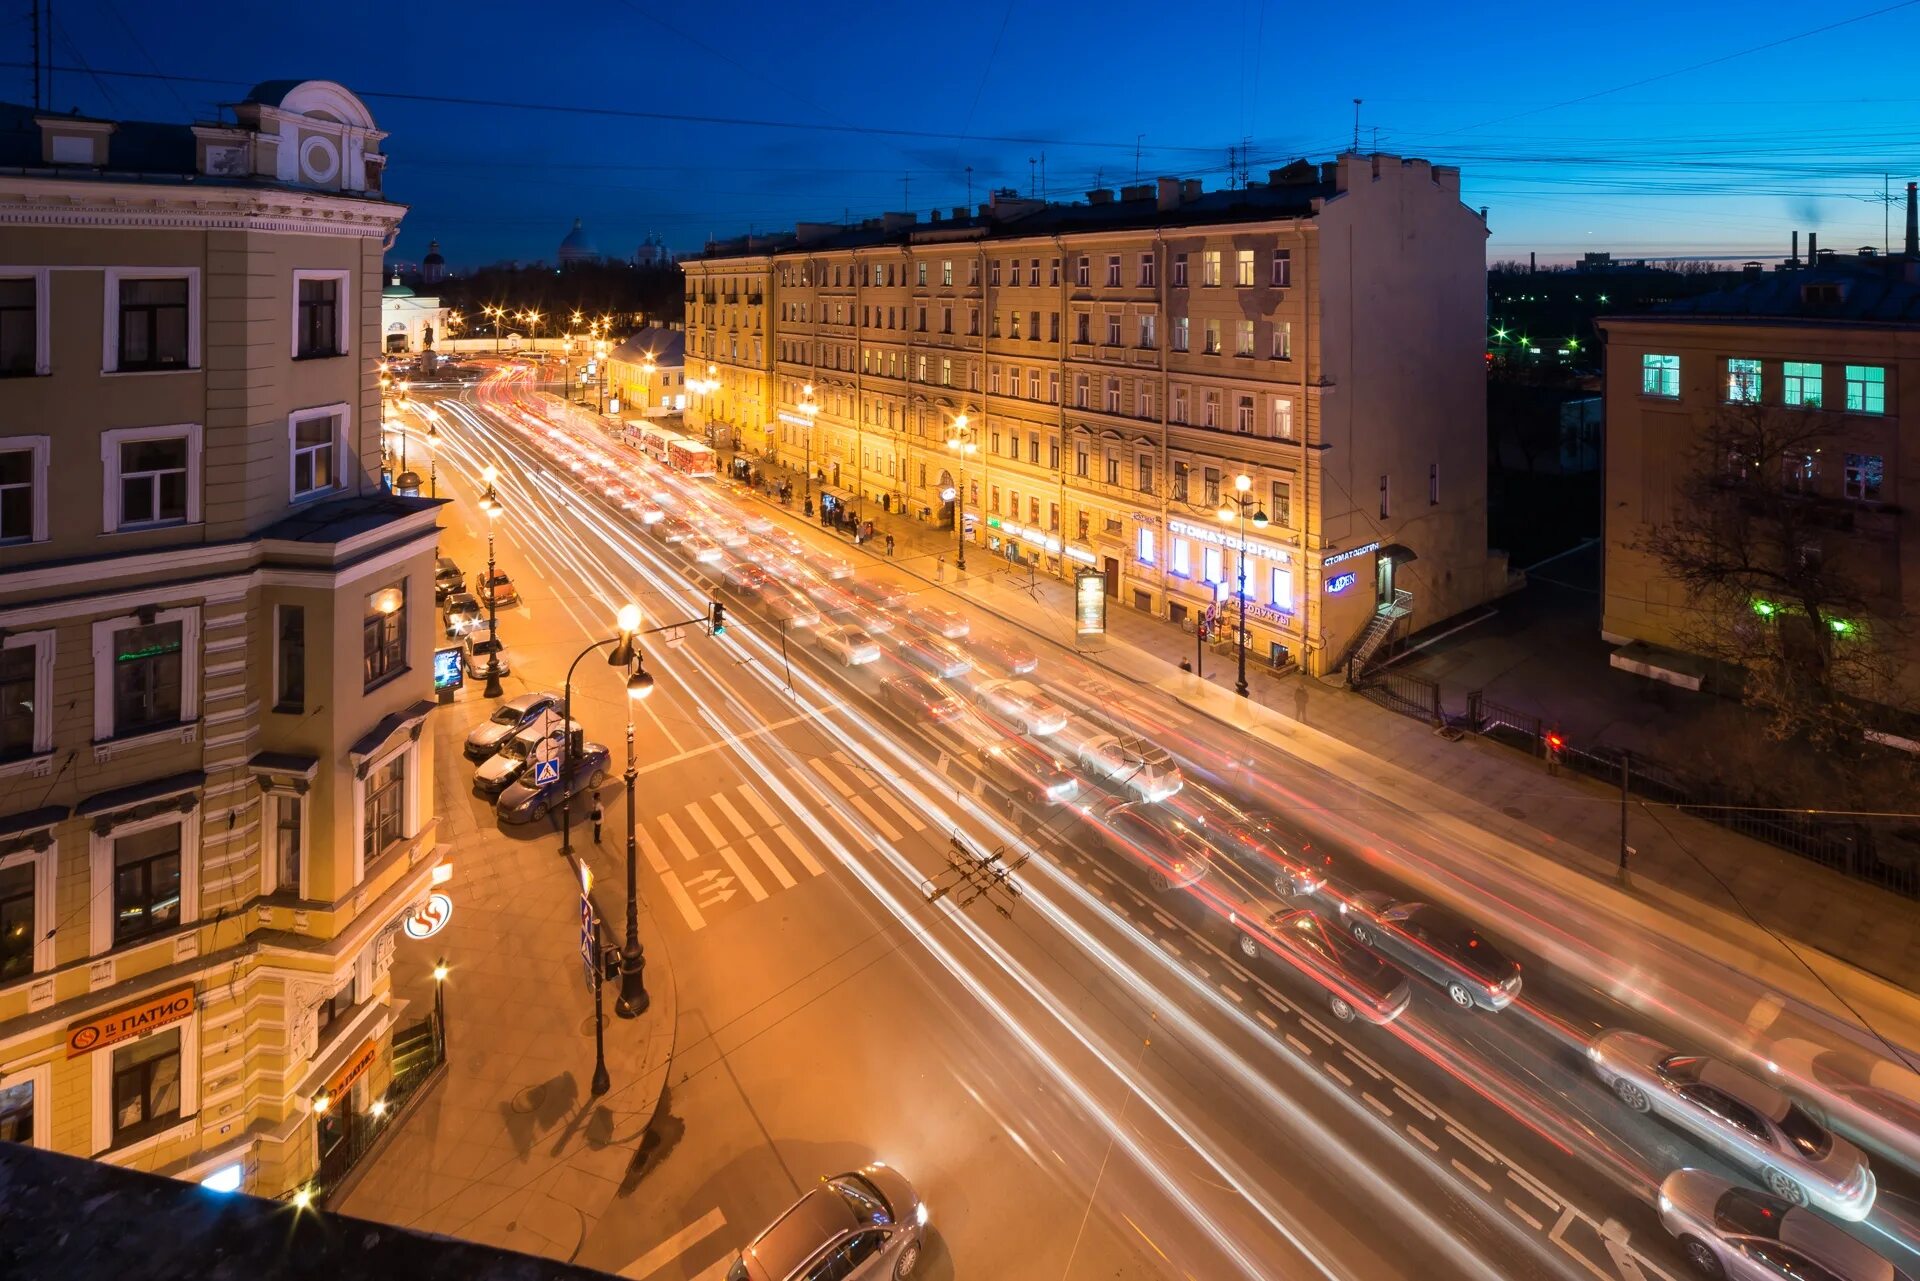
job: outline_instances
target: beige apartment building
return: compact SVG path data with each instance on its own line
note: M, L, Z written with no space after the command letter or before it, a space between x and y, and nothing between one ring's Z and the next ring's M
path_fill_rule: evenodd
M1700 665L1671 659L1691 651L1702 630L1702 604L1640 545L1650 529L1674 519L1699 468L1702 435L1717 414L1748 411L1782 415L1782 427L1769 438L1794 440L1792 451L1760 463L1801 511L1809 542L1801 554L1816 555L1860 585L1875 617L1899 623L1920 599L1920 529L1905 511L1904 479L1920 476L1920 408L1905 404L1905 392L1920 387L1920 255L1913 251L1910 219L1908 254L1885 259L1866 251L1848 260L1829 253L1764 274L1755 266L1744 282L1715 293L1671 303L1650 314L1605 317L1605 595L1602 634L1618 647L1613 664L1698 689ZM1894 625L1877 638L1893 647L1899 689L1909 703L1920 702L1920 635ZM1787 624L1795 605L1757 597L1745 607L1774 625ZM1806 419L1804 434L1790 426L1791 419Z
M1254 660L1324 673L1368 656L1393 630L1422 628L1506 590L1507 566L1485 546L1484 218L1460 203L1458 170L1384 154L1349 154L1324 164L1297 163L1237 189L1206 192L1198 181L1166 178L1061 205L999 192L976 211L889 215L855 226L801 224L794 233L719 243L685 262L689 368L715 364L719 391L690 401L690 419L723 418L747 448L817 475L830 500L895 509L952 529L957 498L972 547L1057 576L1098 568L1113 601L1184 624L1215 602L1231 614L1245 551L1249 644ZM1235 478L1248 476L1246 515L1266 515L1267 528L1241 530Z
M397 938L440 866L429 760L436 504L380 492L380 261L404 211L381 196L382 134L359 99L330 81L263 83L221 123L167 125L44 115L0 106L0 785L0 1138L270 1196L312 1188L343 1166L384 1111L396 1021L389 968L431 962Z

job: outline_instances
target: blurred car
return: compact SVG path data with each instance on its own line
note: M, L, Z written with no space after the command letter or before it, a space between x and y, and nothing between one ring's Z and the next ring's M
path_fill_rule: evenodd
M681 554L694 563L711 564L717 563L724 558L724 550L720 544L702 534L695 533L679 541L678 548Z
M964 703L949 690L923 675L912 672L904 672L882 679L878 695L882 703L916 720L939 723L955 720L965 712Z
M945 679L953 679L964 676L971 670L971 660L949 642L938 638L901 635L896 638L896 652L903 662L928 674Z
M495 755L481 762L474 775L474 789L484 795L496 796L514 781L532 760L550 745L555 753L559 750L564 731L556 725L550 725L543 719L507 738ZM571 723L571 729L578 731L578 723Z
M1159 891L1185 888L1207 876L1214 850L1185 820L1150 816L1150 811L1134 803L1108 803L1105 809L1092 814L1101 838L1110 849L1144 866L1151 884Z
M771 585L771 580L761 567L751 562L736 560L726 565L721 574L723 585L742 597L760 597Z
M1021 679L996 679L979 683L975 688L981 702L995 715L1016 728L1020 733L1038 737L1055 733L1067 726L1066 710L1053 701L1034 683Z
M1231 921L1239 931L1238 945L1243 955L1251 960L1274 955L1317 983L1328 995L1330 1013L1343 1022L1356 1018L1382 1025L1398 1017L1411 1002L1411 985L1406 975L1382 958L1360 946L1313 912L1262 903L1249 905L1249 911L1233 913Z
M494 755L507 739L533 724L544 713L552 709L557 714L561 699L559 694L548 691L537 691L522 694L501 704L488 719L471 730L465 740L464 754L470 759L478 761Z
M656 537L670 544L681 542L694 535L696 531L690 522L680 516L666 515L663 519L648 526Z
M741 526L751 534L762 536L769 534L774 530L774 525L771 519L764 515L749 512L741 514L739 518Z
M1033 651L1018 643L988 639L971 639L967 648L983 669L998 671L1012 678L1029 674L1037 670L1038 660Z
M1857 1239L1806 1209L1776 1196L1740 1186L1706 1171L1684 1167L1668 1175L1659 1187L1658 1206L1662 1225L1673 1235L1691 1266L1703 1276L1740 1281L1909 1281L1908 1275Z
M923 1252L928 1210L905 1178L881 1162L822 1180L742 1250L725 1275L728 1281L906 1281L916 1270Z
M500 795L496 803L496 813L501 822L512 824L539 821L569 794L565 776L567 761L562 754L559 776L545 783L535 783L532 772L523 770ZM593 791L604 781L611 757L610 750L603 744L584 742L572 760L572 795Z
M1520 966L1474 928L1468 920L1447 909L1420 902L1396 902L1390 894L1368 890L1341 900L1340 911L1345 925L1356 941L1381 953L1404 968L1443 986L1453 1004L1463 1009L1501 1010L1510 1005L1522 987Z
M1756 1170L1770 1192L1797 1205L1812 1205L1848 1222L1864 1220L1872 1207L1878 1187L1863 1153L1850 1142L1836 1136L1798 1104L1772 1086L1725 1063L1702 1055L1684 1054L1649 1037L1620 1029L1597 1034L1586 1051L1596 1073L1632 1111L1653 1115L1685 1131L1730 1163Z
M822 620L820 610L803 593L776 579L771 579L762 593L763 605L770 617L783 626L797 628L810 628L818 626Z
M463 591L449 597L444 608L445 632L448 637L462 636L482 615L483 611L479 602L474 596Z
M517 590L510 577L496 569L490 578L483 576L479 582L477 594L481 602L495 608L509 608L520 604L520 599Z
M462 641L462 660L469 678L485 678L495 669L501 676L511 673L511 656L486 621L478 621L463 634Z
M871 636L878 637L892 633L896 629L893 620L868 609L857 606L848 601L844 606L830 610L828 616L830 620L841 625L857 627Z
M1331 854L1319 850L1268 814L1229 807L1222 812L1216 810L1218 821L1208 825L1228 849L1248 856L1237 861L1270 884L1277 893L1291 897L1304 897L1318 893L1328 886L1335 859Z
M899 608L909 600L910 595L905 587L883 580L869 579L856 581L850 584L847 589L855 598L876 609L891 610Z
M993 785L1011 800L1023 800L1038 805L1060 804L1071 800L1079 793L1079 779L1048 751L1023 739L1009 739L986 746L980 753L982 772Z
M1178 767L1164 750L1149 744L1128 745L1109 734L1096 734L1083 741L1077 749L1081 765L1099 778L1148 802L1164 800L1178 793L1184 782Z
M437 602L444 602L448 597L465 590L465 574L451 558L437 557L435 577L435 598Z
M701 523L701 531L723 546L734 549L745 547L752 541L748 534L736 524L723 519L712 519Z
M967 636L970 630L969 620L957 611L926 603L917 603L907 606L904 612L910 622L930 632L949 639L958 639Z
M1849 1046L1824 1043L1793 1036L1774 1037L1770 1028L1758 1047L1766 1061L1809 1102L1818 1104L1831 1128L1869 1147L1886 1152L1920 1169L1920 1074L1887 1057Z
M875 662L882 656L879 644L865 633L856 628L836 624L819 628L815 634L815 643L829 655L849 667Z
M830 553L820 552L806 552L803 557L808 567L823 578L831 580L837 580L851 578L854 572L854 565L846 559Z

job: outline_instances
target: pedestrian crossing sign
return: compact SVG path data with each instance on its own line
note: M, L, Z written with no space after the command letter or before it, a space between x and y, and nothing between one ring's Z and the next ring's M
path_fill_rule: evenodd
M534 781L536 785L543 785L557 781L560 773L560 764L558 760L550 758L536 762L534 768Z

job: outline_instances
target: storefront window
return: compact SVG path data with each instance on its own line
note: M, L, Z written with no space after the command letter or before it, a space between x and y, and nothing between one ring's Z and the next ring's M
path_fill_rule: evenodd
M1138 555L1141 563L1147 565L1155 564L1155 535L1151 529L1143 529L1139 531Z
M1270 572L1270 602L1276 608L1290 613L1293 609L1293 577L1291 569L1275 567Z
M1224 550L1214 547L1206 547L1203 551L1203 580L1210 583L1219 584L1224 581Z
M1191 577L1190 545L1187 539L1176 538L1171 541L1171 561L1170 572L1181 577Z
M117 1145L135 1141L177 1124L182 1116L180 1029L171 1028L114 1051L112 1070L113 1143Z
M35 1084L31 1080L0 1089L0 1142L27 1144L32 1143L35 1100Z

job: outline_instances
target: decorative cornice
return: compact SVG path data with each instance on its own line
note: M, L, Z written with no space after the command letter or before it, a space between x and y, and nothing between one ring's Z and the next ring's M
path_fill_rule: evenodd
M149 183L98 184L35 178L22 179L0 176L0 226L98 227L203 231L236 230L269 233L384 237L397 227L406 209L391 203L317 194L250 191L239 188Z

